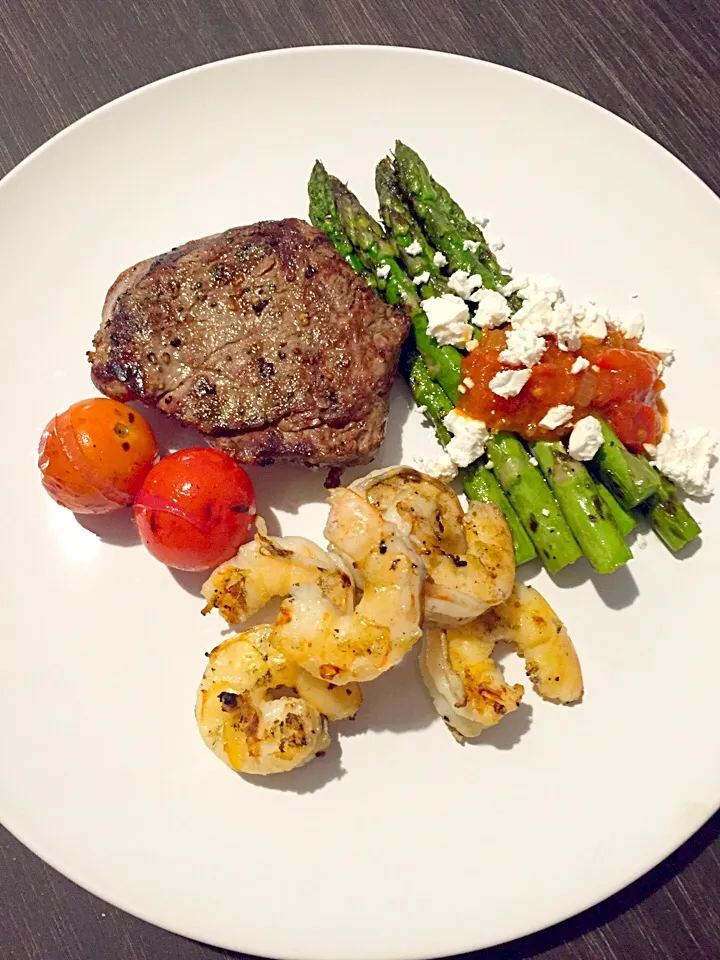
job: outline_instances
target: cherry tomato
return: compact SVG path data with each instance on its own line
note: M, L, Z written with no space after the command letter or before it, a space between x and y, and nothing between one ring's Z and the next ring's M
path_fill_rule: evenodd
M256 514L255 495L251 481L243 469L228 455L221 451L202 447L181 450L159 461L148 474L135 502L135 518L141 538L153 556L168 566L185 571L201 571L215 566L230 558L247 539Z
M53 418L44 430L39 447L38 465L42 474L42 483L49 495L59 504L78 513L91 514L105 513L131 505L146 476L157 457L157 445L152 430L142 415L125 404L105 398L94 398L76 403L63 413Z

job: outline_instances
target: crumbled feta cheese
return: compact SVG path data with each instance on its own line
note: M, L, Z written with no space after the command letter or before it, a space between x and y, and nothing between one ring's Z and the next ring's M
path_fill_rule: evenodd
M449 278L448 283L448 287L464 299L469 299L472 292L482 286L482 278L478 274L469 275L465 270L456 270Z
M391 268L389 264L384 264L376 269L376 274L379 279L385 279L389 276Z
M549 299L552 304L563 298L563 291L558 281L550 276L544 275L532 275L524 277L516 289L520 297L525 300L535 300L543 297Z
M428 334L436 339L440 345L450 345L463 346L472 336L472 329L469 323L469 312L464 300L452 294L444 294L439 297L431 297L421 302L428 319Z
M494 466L494 462L492 460L488 459L485 464L488 469L493 469Z
M478 326L485 329L498 327L510 318L510 309L504 297L496 291L482 289L476 292L472 298L478 305L472 321Z
M467 239L463 241L463 250L471 252L476 253L480 246L480 242Z
M522 307L514 313L511 319L513 327L526 329L540 336L551 335L555 337L559 345L575 349L580 346L580 340L572 309L563 299L552 301L552 295L542 293L535 297L526 299Z
M479 347L479 341L474 339L470 339L465 346L466 351L469 353L473 351Z
M567 423L572 417L574 410L573 405L560 404L552 407L540 421L539 425L549 430L554 430Z
M577 328L581 336L602 340L607 336L607 324L608 316L602 313L592 304L582 306L573 308L574 318Z
M587 416L578 421L574 426L568 442L568 451L573 458L580 461L587 461L593 458L603 443L603 437L600 422L592 416Z
M589 361L583 356L578 356L575 360L570 370L571 374L578 374L589 367L590 365Z
M493 252L499 252L503 250L505 246L505 241L501 238L490 245Z
M550 511L546 508L542 508L541 513L544 517L549 517L550 515Z
M713 463L716 444L710 437L709 432L701 427L687 430L671 430L663 436L655 451L653 462L659 471L672 480L687 494L700 497L709 495L712 491L709 480L710 470Z
M506 338L506 348L500 353L499 358L501 362L509 365L531 367L539 362L547 347L546 339L538 336L529 329L519 328L511 328L508 332Z
M536 467L538 466L538 462L536 458L534 456L530 456L529 461L532 466Z
M475 384L471 377L468 376L463 379L463 385L469 389L472 389L475 385Z
M530 369L525 368L520 370L503 370L499 372L490 380L489 385L492 392L499 396L506 398L516 396L526 384L532 373Z
M658 375L661 377L665 370L671 366L675 360L675 354L673 349L663 345L655 345L643 343L643 347L647 350L655 354L659 357L658 368Z
M600 367L598 365L594 364L592 364L591 367L592 371L597 373L598 372L600 371Z
M455 463L444 448L438 447L437 452L432 456L428 458L418 458L416 461L417 468L421 472L445 482L449 482L457 475L458 469Z
M482 229L485 229L490 221L488 217L482 218L471 217L471 222Z
M645 324L644 315L637 313L620 321L619 329L627 339L639 339L644 335Z
M458 467L465 467L481 456L484 451L486 441L490 435L485 423L464 415L457 410L453 410L444 418L443 423L446 428L453 436L446 448L447 453Z
M419 286L426 283L430 280L430 274L428 271L424 271L424 272L415 277L414 280L415 285Z
M448 262L446 256L440 251L436 251L433 258L433 262L436 267L441 268L445 267Z
M405 252L413 256L420 255L423 251L421 244L417 240L413 240L406 248L405 246Z
M462 384L459 384L457 388L459 393L461 394L465 394L466 393L466 389L465 385L461 383Z

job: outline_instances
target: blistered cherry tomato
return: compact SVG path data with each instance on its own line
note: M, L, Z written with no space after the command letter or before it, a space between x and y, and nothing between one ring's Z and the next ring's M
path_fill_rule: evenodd
M57 503L78 513L91 514L105 513L132 505L135 496L157 457L157 444L151 428L141 414L125 404L105 398L96 398L78 402L56 417L47 425L40 441L38 462L44 488Z
M159 461L148 474L135 502L135 518L141 538L153 556L168 566L185 571L201 571L215 566L230 558L248 538L256 514L255 496L252 484L245 471L229 456L221 451L203 447L181 450Z

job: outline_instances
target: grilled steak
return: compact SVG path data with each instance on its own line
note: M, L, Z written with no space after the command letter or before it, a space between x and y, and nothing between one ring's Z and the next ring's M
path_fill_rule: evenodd
M122 400L139 400L198 430L240 462L262 464L280 460L327 466L348 466L369 460L383 440L390 387L409 322L403 311L387 306L338 254L323 233L301 220L265 221L192 242L125 270L109 290L91 358L93 383L106 395Z

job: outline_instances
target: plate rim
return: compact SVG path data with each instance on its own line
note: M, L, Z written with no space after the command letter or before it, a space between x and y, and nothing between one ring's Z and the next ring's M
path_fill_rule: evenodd
M515 74L534 84L549 88L565 97L579 101L647 141L704 190L707 201L720 206L720 198L705 181L669 149L629 121L585 96L525 71L476 57L428 48L390 44L341 44L336 43L270 48L222 58L176 71L134 88L96 107L56 132L10 169L0 180L0 194L22 172L65 136L124 102L140 96L152 88L167 84L187 75L223 68L234 62L290 57L321 56L326 52L381 53L390 56L408 54L436 59L462 61L481 65L494 72ZM452 950L451 956L483 950L519 940L540 932L552 930L569 919L582 916L636 882L681 848L720 811L720 794L715 806L698 813L691 825L674 832L672 842L662 844L664 850L639 869L632 871L617 883L606 884L607 889L590 903L576 909L561 910L556 918L541 926L530 923L510 939L492 939L479 948L472 940ZM239 947L220 938L210 940L196 935L180 924L167 927L149 917L144 910L124 905L120 900L99 891L94 883L79 879L75 871L61 866L61 858L45 855L25 837L24 829L2 815L0 822L23 846L64 877L100 900L153 926L196 942L235 952ZM418 953L403 951L378 954L371 960L440 960L449 956L447 950ZM274 960L317 960L316 955L301 951L272 953ZM251 953L253 957L271 956Z

